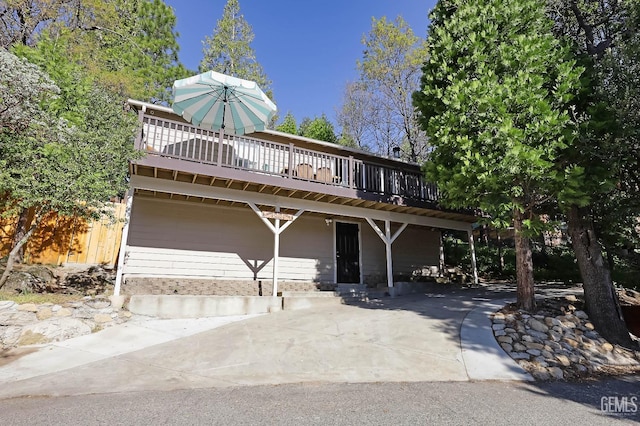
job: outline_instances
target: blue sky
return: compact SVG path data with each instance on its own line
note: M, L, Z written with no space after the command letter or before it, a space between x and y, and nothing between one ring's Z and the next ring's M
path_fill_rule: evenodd
M428 24L428 13L435 4L434 0L239 0L241 13L252 27L255 37L252 46L267 75L272 81L272 87L281 118L288 112L292 112L299 124L303 117L315 117L325 113L329 119L335 122L335 112L341 103L343 90L346 83L357 79L356 61L362 57L363 46L360 39L370 31L372 17L393 20L400 14L417 36L425 37ZM212 34L217 22L221 17L226 0L164 0L174 9L177 19L177 29L179 33L180 59L187 68L196 71L202 56L202 40Z

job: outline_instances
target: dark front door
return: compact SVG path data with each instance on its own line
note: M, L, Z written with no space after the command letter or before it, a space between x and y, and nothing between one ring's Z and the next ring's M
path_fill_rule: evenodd
M359 260L360 256L359 243L359 224L349 223L336 222L336 251L337 283L360 283L360 269Z

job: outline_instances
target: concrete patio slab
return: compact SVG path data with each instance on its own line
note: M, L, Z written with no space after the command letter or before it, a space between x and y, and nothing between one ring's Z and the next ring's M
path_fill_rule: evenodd
M180 320L157 320L135 321L94 334L41 348L0 368L0 381L7 386L0 387L0 398L27 395L67 395L144 390L166 390L209 387L314 382L333 382L346 383L390 381L394 382L492 380L527 380L497 352L490 326L486 328L487 312L492 308L475 290L459 291L439 287L427 294L388 298L348 305L321 306L305 310L277 312L269 315Z

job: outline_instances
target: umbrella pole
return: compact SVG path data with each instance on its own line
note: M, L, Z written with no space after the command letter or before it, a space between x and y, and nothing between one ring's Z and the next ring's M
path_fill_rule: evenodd
M228 89L225 85L224 90L223 108L222 113L222 122L220 131L219 135L219 139L218 162L218 166L222 166L222 154L223 148L224 132L225 126L224 121L226 112L227 98L227 91Z

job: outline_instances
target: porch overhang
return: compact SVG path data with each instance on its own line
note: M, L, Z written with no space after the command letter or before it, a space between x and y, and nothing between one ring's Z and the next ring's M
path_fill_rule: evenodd
M250 202L257 205L275 207L295 211L300 210L329 215L405 223L435 228L467 231L471 229L471 224L476 220L475 216L464 215L410 206L391 204L378 201L351 198L347 195L340 195L310 192L305 190L285 189L281 187L270 187L266 184L238 181L230 179L216 178L214 182L208 177L200 182L198 177L191 180L173 179L159 176L154 177L138 174L131 176L131 186L136 192L157 197L216 204L220 201L246 204Z

